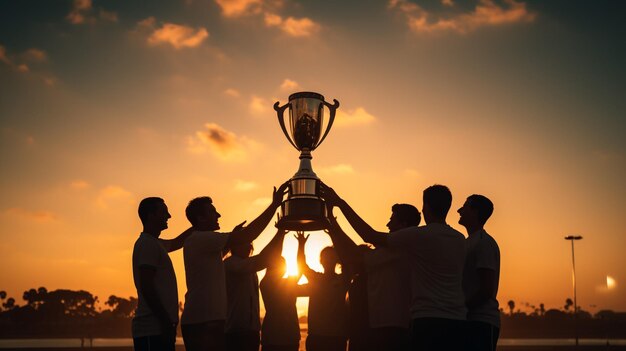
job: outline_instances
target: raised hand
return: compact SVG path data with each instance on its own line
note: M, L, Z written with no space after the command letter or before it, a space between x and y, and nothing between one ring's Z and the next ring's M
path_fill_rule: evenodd
M244 225L247 221L245 220L233 228L232 232L234 232L239 231L243 229Z
M297 240L299 245L305 245L310 235L305 235L303 231L297 231L295 235L294 236Z
M287 181L279 186L278 191L275 186L274 189L272 199L272 204L277 207L282 203L284 196L287 192L287 190L289 185L289 181Z
M328 206L332 208L333 206L337 206L341 200L341 199L334 190L323 183L320 183L320 193L322 197L325 201Z

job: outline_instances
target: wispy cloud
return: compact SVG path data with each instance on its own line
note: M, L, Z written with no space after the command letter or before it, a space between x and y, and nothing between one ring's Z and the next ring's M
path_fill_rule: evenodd
M279 28L282 32L292 37L309 37L319 32L321 28L320 25L311 19L306 17L300 18L288 17L284 19L279 15L272 13L266 13L264 17L266 26Z
M239 17L241 16L260 13L263 4L263 0L214 0L221 9L222 13L225 17Z
M234 189L237 191L242 192L246 192L257 188L258 184L252 181L247 181L239 179L238 178L235 182Z
M255 141L244 136L238 136L234 133L225 129L217 124L213 123L207 123L204 130L197 131L194 136L187 137L187 148L189 152L197 154L202 154L207 152L211 153L223 161L242 161L246 159L250 151L257 149L260 145Z
M38 62L36 63L48 61L47 60L47 53L43 50L35 48L31 48L27 50L22 54L22 56L25 61L34 62Z
M298 83L294 81L289 79L285 79L282 84L281 83L280 89L284 91L293 91L299 88L299 84Z
M339 109L337 112L335 123L337 127L346 127L358 125L363 125L370 124L376 121L376 117L370 114L362 107L359 107L354 110L347 111Z
M231 97L237 98L240 97L240 92L237 90L233 88L229 88L225 90L224 93L225 94Z
M351 165L347 164L340 164L331 166L323 167L319 167L317 171L321 174L330 175L343 175L350 174L354 173L354 169Z
M70 185L71 188L77 190L82 190L90 188L92 186L87 181L80 179L78 179L71 182Z
M133 196L131 192L127 190L120 186L110 185L100 190L96 198L96 206L102 209L107 209L116 204L133 204Z
M101 9L95 10L91 0L74 0L70 13L66 17L67 21L74 25L89 24L94 24L100 19L105 21L116 22L118 21L117 13Z
M138 25L141 28L150 28L152 31L147 40L148 44L153 46L160 45L169 45L176 49L193 48L200 46L209 36L209 32L205 28L201 27L195 29L189 26L171 23L165 23L160 27L156 28L156 19L153 17L149 17L139 22Z
M272 112L271 107L272 105L267 99L254 95L251 98L249 105L249 111L253 114L258 116L262 116Z
M21 53L15 53L9 54L8 49L0 44L0 63L5 64L18 72L38 79L47 85L52 86L56 85L57 79L49 74L38 69L33 70L32 67L38 68L35 65L45 63L47 60L47 55L45 51L35 48L31 48Z
M49 222L58 220L58 216L51 211L46 210L34 211L28 210L18 207L12 207L14 208L9 208L4 211L4 214L10 216L40 222Z
M505 25L507 24L532 22L536 16L527 9L526 3L513 0L504 0L505 5L496 4L493 0L480 0L474 9L468 13L447 13L443 11L439 14L435 14L424 9L418 5L407 0L389 0L389 8L399 12L405 16L409 27L413 32L421 34L427 34L443 32L456 32L462 34L468 33L481 27ZM454 8L454 3L449 0L442 0L442 4L449 9Z

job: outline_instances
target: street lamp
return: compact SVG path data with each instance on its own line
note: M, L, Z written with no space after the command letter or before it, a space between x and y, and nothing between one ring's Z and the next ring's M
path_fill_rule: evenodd
M574 317L575 339L575 343L577 347L579 344L578 332L577 323L577 317L578 313L577 306L576 283L575 263L574 246L574 241L582 239L582 236L569 235L565 237L565 240L571 241L572 253L572 277L574 296Z

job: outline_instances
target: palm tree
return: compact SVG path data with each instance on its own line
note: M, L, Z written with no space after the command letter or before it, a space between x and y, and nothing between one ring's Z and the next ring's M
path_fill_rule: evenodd
M509 300L507 304L510 310L510 315L512 316L514 312L515 304L516 303L512 300Z

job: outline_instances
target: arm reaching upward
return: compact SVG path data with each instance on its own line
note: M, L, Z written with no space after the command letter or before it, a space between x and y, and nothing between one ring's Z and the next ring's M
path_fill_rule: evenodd
M272 198L272 202L265 211L261 214L247 226L243 227L239 230L230 233L226 247L228 248L243 243L249 243L256 239L268 224L273 216L276 210L280 205L287 190L288 185L287 181L278 188L277 191L275 187Z
M376 245L374 246L386 245L387 241L387 234L375 230L367 223L349 206L347 202L340 198L334 190L322 183L320 187L322 196L330 208L335 206L339 207L350 224L356 232L364 241Z
M298 232L295 236L298 242L298 250L297 257L298 269L299 273L305 275L309 280L312 275L316 273L308 266L306 262L305 249L305 245L310 235L305 235L304 232Z
M326 232L328 233L337 251L337 253L342 264L353 267L360 264L362 260L362 255L359 251L358 247L347 235L338 224L336 218L333 214L332 209L328 209L330 226Z
M187 237L193 232L193 228L191 227L176 237L172 239L159 239L159 241L164 248L165 248L167 252L170 252L178 250L182 248Z

